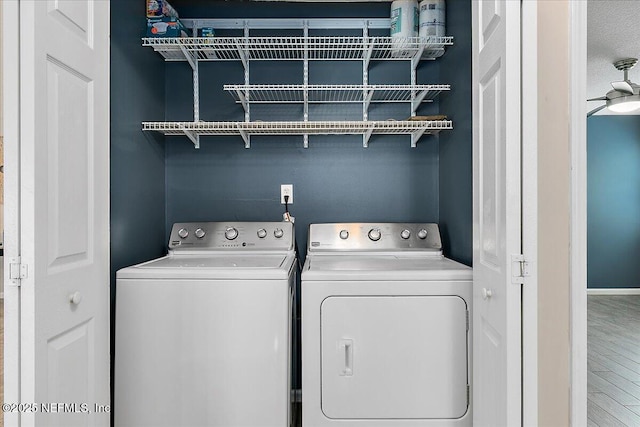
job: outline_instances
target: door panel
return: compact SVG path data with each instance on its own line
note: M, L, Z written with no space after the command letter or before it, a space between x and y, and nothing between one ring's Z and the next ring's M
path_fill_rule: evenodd
M95 366L93 358L90 353L95 344L92 342L94 338L93 322L89 321L64 332L49 340L48 344L47 367L48 376L47 380L48 394L52 402L67 403L72 404L54 416L48 415L50 425L65 426L83 426L89 424L89 414L81 411L95 408L81 405L95 401L95 395L89 385L93 383L92 377ZM73 386L69 387L69 376L75 379Z
M467 411L468 358L467 305L462 298L455 296L350 296L346 297L330 297L324 300L321 307L321 351L322 411L329 419L454 419L462 417Z
M27 265L29 275L22 280L20 302L21 336L20 402L68 404L51 410L21 414L22 425L41 425L64 426L87 425L108 426L110 417L107 411L94 411L96 405L109 406L109 314L110 310L109 235L109 1L20 1L20 221L20 251L22 263Z
M76 35L85 44L89 45L93 35L90 31L91 29L90 24L92 20L93 12L93 2L72 0L47 0L47 10L52 19L57 21L59 25L64 27L70 32Z
M521 423L521 285L511 283L511 256L521 253L521 201L520 62L520 2L479 0L472 2L473 38L473 101L474 233L474 327L473 400L474 426L515 426Z
M481 130L482 150L479 154L481 157L478 165L479 169L478 179L481 179L479 202L480 217L482 220L479 225L479 233L481 244L481 262L487 266L494 268L499 268L499 262L498 243L500 239L499 232L499 214L500 210L497 184L499 184L496 169L499 158L499 147L497 141L500 130L496 122L499 117L498 112L500 95L499 64L495 64L480 83L480 98L479 102L482 115L488 121L480 124Z
M47 164L48 176L48 209L49 273L55 272L55 268L73 268L75 263L89 260L89 224L91 209L90 200L92 177L88 172L92 167L93 159L88 156L93 150L93 140L91 131L93 106L92 91L92 83L89 78L49 57L47 63L48 106L47 110L48 126L47 138L48 152Z

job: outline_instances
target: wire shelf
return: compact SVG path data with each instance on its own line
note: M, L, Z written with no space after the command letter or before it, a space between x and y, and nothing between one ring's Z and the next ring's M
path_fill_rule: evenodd
M440 130L453 129L452 121L448 120L425 121L419 120L409 120L403 121L388 120L384 121L284 121L222 122L143 122L143 131L157 131L167 135L183 135L185 130L195 132L200 135L234 135L241 131L256 135L282 135L291 134L295 135L310 134L359 134L372 130L373 134L408 134L421 129L430 134L439 132Z
M302 103L306 102L311 103L351 103L374 102L410 102L414 99L419 99L423 102L432 102L441 92L450 90L450 85L224 85L224 90L229 92L232 97L239 103Z
M436 134L442 130L448 130L453 129L452 121L448 120L425 121L419 120L407 120L403 121L388 120L384 121L269 121L239 122L142 122L144 131L156 131L168 136L184 135L189 137L198 148L199 136L241 135L245 141L245 147L249 147L249 137L253 135L350 135L359 134L364 136L363 145L368 147L368 139L373 134L403 134L412 135L411 145L415 146L419 138L425 134Z
M311 60L396 60L435 59L443 54L446 46L453 44L453 37L414 37L404 38L352 36L346 37L204 37L182 38L143 38L143 46L149 46L162 55L166 61L188 61L187 52L199 61L236 61L257 60L302 60L306 59Z

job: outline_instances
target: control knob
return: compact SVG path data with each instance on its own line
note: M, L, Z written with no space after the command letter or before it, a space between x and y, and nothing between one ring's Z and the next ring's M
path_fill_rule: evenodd
M346 240L349 236L349 234L348 230L341 230L339 234L339 236L342 240Z
M266 237L267 236L267 232L264 228L260 228L257 232L257 236L262 239Z
M233 240L238 237L238 231L236 228L232 227L228 227L225 231L225 237L229 240Z
M278 228L277 227L274 231L274 236L277 238L282 238L284 234L284 231L282 229Z
M410 230L406 229L404 229L403 231L402 229L401 235L400 233L402 239L410 239L408 238L412 235L411 234Z
M377 241L380 240L381 236L381 232L379 229L375 228L373 229L371 229L368 234L369 239L373 241Z
M201 228L197 228L194 233L195 235L198 239L202 239L205 236L206 232Z
M423 228L424 229L420 229L417 234L418 238L423 239L425 239L427 236L427 230Z
M181 239L185 239L189 234L188 230L184 229L186 228L181 228L178 232L178 234Z

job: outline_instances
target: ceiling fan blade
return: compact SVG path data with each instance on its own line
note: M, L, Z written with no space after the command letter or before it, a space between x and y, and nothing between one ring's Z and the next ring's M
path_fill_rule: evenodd
M627 93L632 95L634 93L633 88L627 81L614 81L616 82L611 82L612 87L616 90L620 92Z
M606 101L607 99L607 97L606 96L602 96L602 97L587 99L587 101Z
M592 110L587 113L587 117L589 117L596 113L597 112L605 108L606 106L606 104L603 105L598 107Z

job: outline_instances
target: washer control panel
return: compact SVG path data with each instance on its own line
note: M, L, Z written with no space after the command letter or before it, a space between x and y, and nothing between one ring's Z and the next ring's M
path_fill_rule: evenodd
M332 224L311 224L309 229L308 252L331 251L431 251L436 252L442 250L441 240L438 225L434 223L336 223Z
M200 222L196 223L174 223L168 245L170 250L292 250L294 246L294 228L292 222Z

